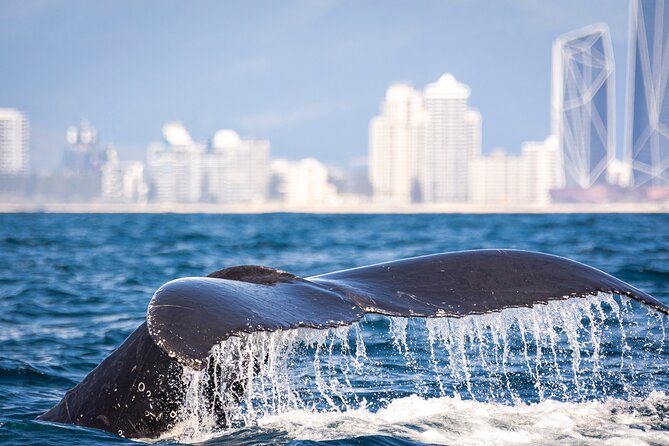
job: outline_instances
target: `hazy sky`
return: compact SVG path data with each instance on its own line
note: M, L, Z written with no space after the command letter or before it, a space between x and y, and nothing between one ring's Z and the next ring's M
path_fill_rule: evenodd
M144 159L146 144L161 137L161 125L168 120L181 120L198 140L210 139L218 128L234 128L244 136L269 137L273 155L294 158L314 156L328 162L341 164L367 154L368 122L378 111L386 89L393 81L406 81L421 89L447 71L471 87L470 104L481 111L483 118L483 148L486 153L498 146L517 153L521 142L545 138L550 128L550 61L552 41L562 33L599 21L610 25L616 59L618 141L622 141L628 22L628 0L427 0L192 1L0 0L0 107L16 107L28 112L31 123L33 159L42 167L60 162L67 127L86 117L99 131L102 142L114 142L123 158Z

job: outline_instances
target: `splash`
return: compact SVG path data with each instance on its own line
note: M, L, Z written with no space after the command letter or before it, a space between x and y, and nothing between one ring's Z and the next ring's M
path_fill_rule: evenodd
M600 404L609 398L621 401L647 398L657 387L666 389L669 354L665 345L666 316L644 310L628 299L603 294L587 298L556 301L529 308L514 308L495 313L457 318L392 318L369 316L352 326L326 330L302 329L246 334L228 339L212 349L208 367L200 371L184 368L182 380L186 395L176 425L165 437L184 441L201 441L222 433L222 428L235 429L261 425L280 426L280 420L297 416L348 417L363 413L364 417L382 417L403 401L426 401L454 410L454 406L504 408L535 407L550 408L552 404ZM419 441L442 442L425 438ZM447 435L444 441L454 441Z
M669 445L669 427L667 423L669 396L662 392L654 392L645 397L631 402L613 398L603 401L569 402L546 400L538 403L509 405L491 402L487 403L453 397L424 398L416 395L397 399L375 412L363 407L345 412L316 413L302 410L267 417L257 420L261 433L282 432L282 438L319 441L376 435L381 435L429 444L455 444L464 446L537 444L548 445L580 444L585 445Z

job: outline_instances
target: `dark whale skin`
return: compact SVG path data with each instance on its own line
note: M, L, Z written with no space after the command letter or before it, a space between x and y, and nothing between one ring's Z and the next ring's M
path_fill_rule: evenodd
M124 343L85 377L83 381L66 393L62 400L50 410L39 417L40 420L79 425L103 430L131 438L154 438L172 427L183 400L183 391L180 385L182 366L159 348L150 336L144 322L128 337Z
M223 269L204 277L177 279L162 286L153 296L147 314L147 320L116 350L75 387L69 391L59 403L38 418L45 421L73 424L100 429L130 438L156 438L170 429L175 422L184 398L180 377L184 367L199 369L206 367L209 352L213 346L231 336L258 331L269 331L303 327L325 328L351 324L368 313L407 317L456 317L493 312L515 307L529 307L555 300L584 297L602 292L627 296L668 315L669 308L648 294L604 272L566 258L535 252L512 250L478 250L430 255L346 270L303 279L289 273L262 266L241 266Z

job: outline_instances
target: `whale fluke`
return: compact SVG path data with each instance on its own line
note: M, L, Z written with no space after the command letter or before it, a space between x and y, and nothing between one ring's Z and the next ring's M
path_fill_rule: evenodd
M51 410L39 417L43 420L89 426L135 438L155 438L172 426L174 415L183 399L183 390L171 381L184 366L196 369L205 368L212 347L229 337L245 333L280 330L301 327L325 328L351 324L369 313L406 317L456 317L500 311L506 308L527 307L552 301L590 296L601 292L627 296L668 315L669 308L648 294L604 272L566 258L535 252L512 250L478 250L430 255L357 268L304 278L268 267L256 266L239 266L216 271L208 276L177 279L167 283L156 291L149 305L146 322Z
M204 366L211 347L234 334L304 327L320 328L348 324L357 321L364 315L364 311L344 295L315 283L275 270L276 280L268 280L268 268L245 266L234 268L234 280L209 277L185 278L169 282L156 291L149 305L147 316L148 329L156 343L169 355L185 365L198 369ZM250 275L239 275L237 270L252 271Z
M512 307L527 307L539 303L576 297L583 297L601 292L628 296L663 312L669 312L666 306L648 294L610 275L592 267L563 257L542 253L518 250L474 250L423 256L341 271L308 278L312 282L342 290L367 312L398 316L433 317L437 316L456 317L472 314L480 314Z
M604 272L578 262L549 254L515 250L477 250L430 255L346 270L302 279L291 274L265 267L243 266L225 269L211 274L209 278L183 278L167 283L155 293L148 310L148 328L156 343L171 356L183 364L197 368L204 367L209 352L214 345L235 334L302 327L324 328L349 324L360 319L364 313L411 317L459 317L472 314L481 314L513 307L526 307L555 300L595 295L600 292L624 295L636 299L661 311L668 312L667 307L649 295Z

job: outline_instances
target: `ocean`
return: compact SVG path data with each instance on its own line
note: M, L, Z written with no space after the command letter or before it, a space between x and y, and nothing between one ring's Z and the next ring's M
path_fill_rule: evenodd
M226 409L234 427L218 430L198 400L198 373L183 373L193 393L177 427L158 443L336 445L505 444L628 444L669 445L669 338L669 319L616 296L602 295L459 320L426 320L369 316L351 328L325 330L301 330L247 337L217 346L211 360L243 364L240 344L248 358L267 357L248 373L253 387L242 405L230 403ZM151 294L166 281L183 276L202 276L225 267L242 264L268 265L303 276L426 254L484 248L511 248L541 251L571 258L606 271L669 304L669 216L624 214L521 215L202 215L2 214L0 224L0 445L86 445L137 444L116 435L91 429L35 421L119 345L144 320Z

